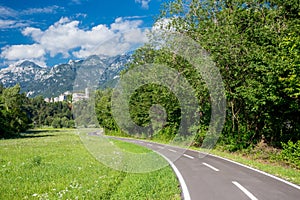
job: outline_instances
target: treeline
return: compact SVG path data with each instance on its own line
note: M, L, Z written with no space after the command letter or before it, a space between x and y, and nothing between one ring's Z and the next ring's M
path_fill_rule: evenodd
M275 147L282 147L282 143L292 142L296 143L300 138L300 15L300 2L296 0L287 1L283 0L252 0L248 1L236 0L219 0L192 1L176 0L165 5L161 13L160 21L168 18L169 25L163 24L163 28L182 33L193 39L208 52L222 75L227 103L225 124L218 144L231 151L247 148L255 145L261 141ZM136 51L132 62L128 70L132 70L146 63L155 64L163 64L177 70L180 75L184 75L196 91L196 95L200 106L197 114L201 117L200 123L192 127L190 131L197 133L194 141L194 145L201 145L209 125L211 110L209 93L200 75L195 70L191 64L181 57L163 49L157 49L144 46ZM166 115L167 122L160 125L164 128L158 134L147 136L169 140L173 138L180 121L180 107L168 90L159 85L151 84L138 89L131 98L129 110L131 118L140 126L149 126L151 118L149 112L152 104L160 104L166 109L161 114ZM111 90L97 92L96 99L96 111L100 125L106 129L121 132L112 116L111 109Z
M36 127L51 126L54 128L72 128L76 125L73 119L72 109L72 105L69 101L55 102L48 102L44 101L44 97L42 96L38 96L34 98L28 98L27 111L29 117L31 122L31 125L36 128Z
M67 127L70 128L75 126L75 124L71 110L73 105L67 102L61 102L49 103L45 102L43 97L39 96L34 98L27 98L25 94L20 92L20 86L18 85L9 88L5 88L0 84L0 138L16 137L22 132L26 131L27 129L45 126L51 126L55 128Z

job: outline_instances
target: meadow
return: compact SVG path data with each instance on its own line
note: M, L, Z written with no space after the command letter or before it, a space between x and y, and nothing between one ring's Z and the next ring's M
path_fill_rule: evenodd
M128 173L114 170L102 164L85 148L76 132L70 129L49 129L47 130L33 130L19 138L13 139L0 140L0 199L102 199L180 199L180 189L178 181L170 166L156 171L147 173ZM125 145L128 149L132 149L136 152L144 152L145 148L132 144L123 144L119 140L118 145Z

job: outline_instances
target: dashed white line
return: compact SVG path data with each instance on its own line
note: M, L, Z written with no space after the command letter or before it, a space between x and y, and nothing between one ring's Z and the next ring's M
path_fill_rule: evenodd
M232 181L232 183L236 186L243 192L252 200L258 200L254 195L241 185L237 182L236 181Z
M176 151L172 149L167 149L172 152L176 152Z
M215 171L219 171L220 170L204 162L202 164L210 168Z
M163 149L165 148L161 146L157 146L158 148Z
M202 152L195 150L189 150L197 153L205 154L203 155L205 156L207 155L224 160L237 165L251 170L259 173L272 178L286 184L295 188L299 190L300 190L300 186L292 183L276 176L254 168L246 165L244 164L239 163L235 161L225 158L215 155L208 153Z
M182 155L188 158L193 159L195 158L191 156L186 154L184 154Z
M149 146L154 146L151 144L146 144Z

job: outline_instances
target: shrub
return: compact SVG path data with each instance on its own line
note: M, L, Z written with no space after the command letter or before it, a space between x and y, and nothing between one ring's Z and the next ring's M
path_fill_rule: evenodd
M300 140L298 140L298 141L294 143L291 141L290 141L287 143L282 143L283 150L281 151L280 156L281 159L286 162L292 166L297 168L300 169Z
M53 128L61 128L62 127L61 124L61 119L56 117L57 118L53 118L55 119L53 120L51 125L52 125Z

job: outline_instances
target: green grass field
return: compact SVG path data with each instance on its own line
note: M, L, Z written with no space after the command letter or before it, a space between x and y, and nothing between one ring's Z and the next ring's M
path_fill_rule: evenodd
M83 145L79 136L75 134L74 130L36 130L19 139L0 140L0 199L106 199L180 199L180 191L179 184L171 168L167 167L160 170L148 173L135 174L117 171L107 167L96 160ZM122 144L122 142L116 142L120 145L125 145L128 149L132 148L136 152L143 152L146 150L133 144Z

